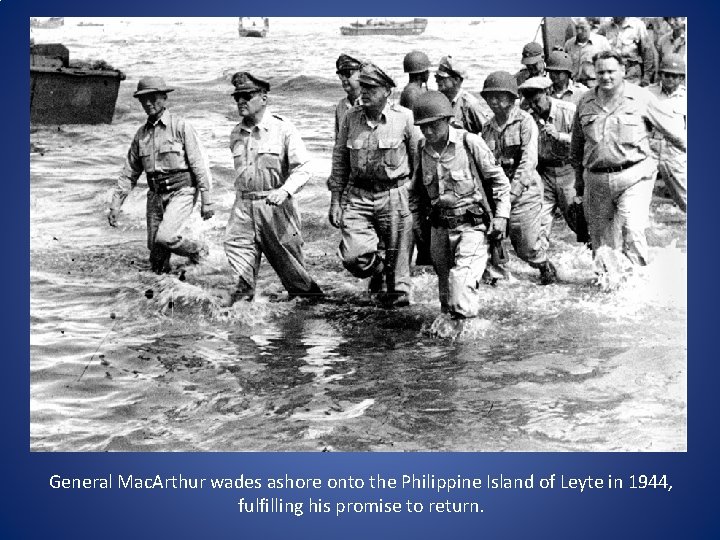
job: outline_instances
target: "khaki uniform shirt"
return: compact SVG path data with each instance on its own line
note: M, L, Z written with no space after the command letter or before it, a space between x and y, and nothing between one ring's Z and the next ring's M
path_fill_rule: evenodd
M620 26L611 21L602 27L599 32L607 38L612 48L626 59L626 62L633 64L641 64L643 68L642 81L648 84L653 78L655 67L654 45L647 32L645 23L634 17L627 17Z
M582 96L588 89L585 85L570 80L567 88L561 92L556 92L552 89L551 91L554 98L569 102L576 106Z
M484 125L488 122L490 115L483 110L480 100L465 90L461 89L451 103L453 108L454 118L451 122L453 126L459 129L463 129L471 133L481 133Z
M483 188L474 177L469 159L474 159L466 152L463 141L464 130L460 130L450 127L448 144L440 155L429 145L421 143L420 159L421 163L416 180L415 193L424 186L432 205L447 208L466 206L481 201L483 197ZM493 197L496 205L494 216L508 218L510 214L510 184L502 168L496 164L495 158L481 137L471 134L467 134L467 145L472 148L476 161L477 170L485 180L492 183L492 192L486 195ZM412 201L411 208L415 209Z
M342 120L345 116L349 110L351 110L354 106L359 104L359 97L353 104L347 96L339 101L336 107L335 114L335 138L337 136Z
M512 193L519 195L527 187L540 180L536 169L538 162L538 129L535 121L528 112L522 110L516 105L510 112L507 122L503 126L499 126L494 116L484 127L482 135L488 147L504 170L511 183Z
M415 129L412 112L402 106L388 103L382 111L380 121L377 125L369 121L362 106L356 106L347 113L341 124L333 151L331 176L328 180L328 189L333 192L344 192L347 185L355 179L389 184L410 177L417 162L417 143L419 139L419 131Z
M661 84L655 84L647 87L647 90L657 98L661 107L665 109L667 113L676 125L676 131L687 130L687 100L686 87L681 85L671 94L663 93ZM651 136L651 146L659 141L665 140L662 134L658 129L653 129Z
M576 172L578 192L583 192L582 173L583 169L617 167L639 162L650 156L649 137L651 127L658 129L665 138L681 150L686 150L686 138L684 132L650 92L631 83L624 82L619 95L612 103L603 106L598 99L598 89L588 91L581 99L574 119L571 143L571 160Z
M560 139L557 139L546 135L542 129L539 130L539 145L538 150L539 164L543 166L543 160L550 160L554 161L561 160L566 162L569 161L571 136L574 116L576 111L575 104L550 97L550 111L547 120L539 119L533 114L538 124L551 123L557 130Z
M194 178L194 185L201 191L208 191L211 187L211 175L205 154L195 131L183 118L171 113L166 109L154 124L146 123L139 128L134 137L127 155L117 186L114 191L122 201L137 184L137 180L142 173L165 173L180 170L190 170Z
M599 52L611 49L610 43L604 36L591 32L586 43L577 43L575 36L565 42L564 49L568 54L572 61L572 77L576 78L579 73L580 67L583 62L588 62L592 63L593 56Z
M658 42L659 62L668 54L677 54L686 58L686 38L684 34L675 39L673 39L672 31L670 33L663 36Z
M309 179L309 155L299 134L292 123L266 109L260 122L256 125L250 128L240 123L235 126L230 135L230 147L233 157L235 173L235 190L249 192L274 190L281 187L291 195L297 193Z

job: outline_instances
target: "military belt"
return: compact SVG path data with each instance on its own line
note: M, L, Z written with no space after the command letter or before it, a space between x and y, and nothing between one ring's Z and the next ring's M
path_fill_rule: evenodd
M540 167L552 167L556 168L558 167L562 167L568 164L569 162L568 160L558 159L546 159L540 158L538 163Z
M405 176L394 180L385 181L374 179L356 178L350 181L351 186L367 191L373 192L375 193L388 191L400 187L406 183L409 177Z
M193 182L191 173L187 170L177 170L175 171L146 173L149 190L159 194L169 193L171 191L175 191L183 187L187 187L192 186ZM172 189L168 189L168 185L172 179Z
M617 173L625 170L637 165L637 162L631 162L623 164L617 166L601 167L590 168L589 171L592 173L606 174L609 173Z
M449 229L456 229L459 225L467 223L473 225L484 225L489 226L489 216L479 205L473 205L466 208L462 214L455 215L448 211L443 212L443 209L436 207L431 211L430 219L433 226Z
M245 200L262 200L266 198L272 191L244 191L240 193L240 197Z

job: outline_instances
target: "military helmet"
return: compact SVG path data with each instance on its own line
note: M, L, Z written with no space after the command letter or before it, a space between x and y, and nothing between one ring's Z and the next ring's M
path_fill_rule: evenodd
M415 50L405 55L403 62L403 68L405 73L421 73L429 70L430 62L429 58L424 52Z
M485 80L481 94L483 97L486 93L493 92L506 92L512 94L515 98L519 97L517 82L514 76L508 72L504 71L496 71L489 74Z
M561 51L553 51L549 54L545 69L548 71L566 71L572 73L573 70L572 61L568 53Z
M661 74L663 72L684 75L686 74L686 66L684 58L680 55L676 54L668 54L663 57L658 70Z
M445 95L437 91L427 91L417 98L413 107L414 121L415 125L422 125L436 120L442 118L452 117L454 114L451 103Z

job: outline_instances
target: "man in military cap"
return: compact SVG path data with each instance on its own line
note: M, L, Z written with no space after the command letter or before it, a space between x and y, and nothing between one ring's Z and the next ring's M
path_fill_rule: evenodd
M412 218L408 205L408 191L411 175L416 165L418 133L414 127L411 111L401 106L387 103L392 89L395 85L392 79L373 63L363 65L360 76L362 106L350 109L342 123L333 149L332 172L327 184L332 194L328 220L332 225L341 229L342 235L339 251L344 267L358 278L370 278L369 292L376 295L386 288L380 299L388 305L402 306L409 304L411 289L409 269L409 254L412 235ZM385 248L385 257L381 254L377 244L382 241Z
M599 35L591 30L591 24L586 17L574 18L575 36L567 40L564 45L564 51L569 54L572 64L572 78L577 81L582 82L579 77L583 63L592 65L592 59L595 54L604 50L611 50L610 44L604 36Z
M543 200L543 183L536 169L538 162L538 127L530 114L518 107L517 100L519 96L515 77L504 71L490 73L484 83L482 94L494 114L483 130L483 138L503 169L511 184L510 198L511 210L509 225L510 239L518 256L532 266L540 270L540 280L542 284L551 284L557 280L556 269L547 257L546 244L541 237L541 215Z
M541 237L547 248L555 212L559 208L571 229L577 233L578 229L569 212L575 201L575 177L574 170L569 160L570 143L573 119L576 109L574 103L551 97L548 93L552 86L552 81L545 77L532 77L517 88L523 96L539 129L538 165L537 170L543 181L543 200L540 223ZM583 237L583 241L588 239Z
M649 85L654 78L655 66L655 48L648 34L645 23L636 17L612 17L610 21L602 25L598 33L606 37L613 51L617 52L623 59L624 65L625 77L629 82L643 86Z
M634 265L648 265L648 249L645 235L657 164L652 156L649 144L649 126L658 129L669 143L674 145L683 153L686 149L686 137L683 128L665 113L657 99L647 91L625 80L624 56L614 51L604 51L596 55L594 61L598 79L598 86L584 94L579 103L573 123L570 158L576 173L576 193L582 198L593 250L597 251L602 245L620 249Z
M214 213L210 195L211 175L204 152L195 131L185 119L167 110L166 105L168 93L174 90L166 85L162 78L151 76L141 78L134 94L141 104L147 116L147 120L138 130L133 139L111 200L108 217L109 224L116 228L121 206L131 190L135 187L141 174L145 172L148 184L147 203L147 244L150 251L150 262L152 271L158 273L169 273L171 254L185 256L193 263L198 263L208 251L206 244L188 234L188 223L199 192L201 200L201 217L208 220Z
M430 242L433 265L437 274L441 310L457 320L477 316L480 307L478 286L481 281L488 259L488 242L490 237L504 237L510 210L510 184L501 167L496 164L495 157L480 136L452 127L451 122L454 115L450 102L442 93L431 91L417 98L414 110L415 124L419 126L424 136L420 143L420 164L416 172L411 198L411 206L417 223L429 216L432 225ZM430 201L428 216L418 215L420 208L418 204L421 194ZM484 184L490 187L486 192Z
M261 258L263 254L276 272L291 297L319 297L322 291L306 270L302 250L303 242L297 205L294 195L302 188L309 178L309 156L301 138L291 122L267 110L269 83L247 72L237 72L232 76L233 95L241 120L233 129L230 136L230 149L234 160L236 197L225 232L224 247L231 267L238 278L237 286L226 303L230 305L240 300L252 301Z
M408 73L409 81L403 90L400 97L400 105L411 110L416 99L421 95L428 90L427 85L429 77L429 70L430 62L428 57L424 52L415 50L410 52L404 57L403 64L404 73Z
M452 105L454 113L453 126L476 134L481 132L483 127L487 122L490 115L484 111L480 100L461 87L466 77L466 70L451 56L445 56L440 61L435 77L438 90L448 98Z
M545 63L543 53L543 46L536 42L529 42L523 48L521 62L524 66L515 76L517 84L520 85L526 80L531 77L541 76L545 75Z
M684 58L680 55L668 53L663 57L659 67L659 73L660 83L650 85L648 89L658 100L661 106L677 125L679 129L686 131L687 127L687 101L686 88L684 84L686 68ZM654 156L658 162L658 171L673 199L683 212L687 212L687 154L668 142L658 130L654 129L651 136L650 146Z
M336 72L347 95L338 102L335 113L335 137L336 137L343 118L348 111L355 106L360 104L360 89L359 78L362 62L346 54L341 54L336 61Z
M551 95L555 98L576 104L584 92L587 91L587 87L572 80L571 76L572 70L572 62L568 53L561 51L552 51L548 57L546 68L549 77L552 82L552 86L549 90Z

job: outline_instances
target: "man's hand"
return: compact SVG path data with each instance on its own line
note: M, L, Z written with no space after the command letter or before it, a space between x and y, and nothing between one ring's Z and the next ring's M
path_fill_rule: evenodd
M289 198L290 194L285 190L280 188L270 191L266 198L266 204L273 206L278 206L285 202Z
M213 217L215 212L214 211L214 206L212 201L201 200L201 216L203 220L207 220Z
M339 202L335 203L331 203L328 215L328 218L331 225L336 228L340 228L342 223L342 219L343 211L341 204Z
M553 124L549 123L545 123L542 128L543 133L548 136L554 139L559 139L559 134L556 127Z
M498 239L499 240L504 238L506 234L507 228L508 219L503 217L494 217L491 223L490 229L488 232L488 236L494 239Z

